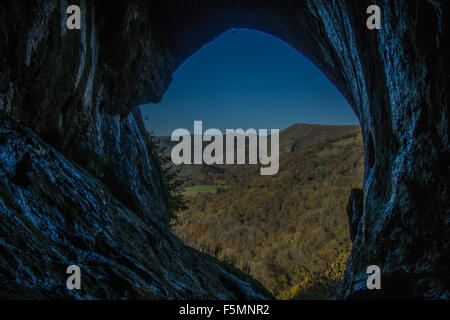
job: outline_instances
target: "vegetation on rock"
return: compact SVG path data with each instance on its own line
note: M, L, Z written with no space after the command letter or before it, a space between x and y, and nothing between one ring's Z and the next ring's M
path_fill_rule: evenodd
M154 164L156 165L157 169L161 176L161 179L163 194L166 205L169 222L169 225L173 225L177 220L177 214L179 211L188 209L183 196L184 187L183 186L183 181L179 177L179 169L171 165L170 159L163 151L160 145L160 140L149 132L147 132L147 139Z

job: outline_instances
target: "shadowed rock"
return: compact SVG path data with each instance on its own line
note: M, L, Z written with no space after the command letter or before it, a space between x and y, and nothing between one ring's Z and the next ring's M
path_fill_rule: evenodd
M449 155L448 124L449 60L444 58L450 38L448 27L449 1L429 1L383 0L378 2L382 9L382 29L370 32L366 27L366 9L373 1L336 0L274 1L265 0L220 1L74 1L81 4L83 20L81 32L65 30L66 1L0 1L0 111L4 118L0 135L1 156L0 231L0 270L6 282L15 284L13 290L30 289L23 295L94 297L198 297L234 298L234 285L220 284L219 267L200 254L177 243L167 230L167 216L158 173L152 164L140 115L136 108L140 104L159 101L170 83L172 74L181 63L205 44L232 27L247 27L270 33L284 40L315 63L348 100L361 123L365 152L364 210L352 224L354 240L344 285L338 298L358 297L368 264L379 264L385 279L403 279L395 294L400 297L429 298L448 298L449 215L448 172ZM89 290L82 293L68 293L61 287L66 265L84 262L88 275L86 285ZM390 297L393 291L381 290L375 297ZM247 295L259 297L263 289ZM43 137L52 148L37 137Z
M352 189L348 204L346 210L349 222L349 226L350 236L351 241L355 241L354 240L356 236L357 230L363 211L363 193L361 189Z

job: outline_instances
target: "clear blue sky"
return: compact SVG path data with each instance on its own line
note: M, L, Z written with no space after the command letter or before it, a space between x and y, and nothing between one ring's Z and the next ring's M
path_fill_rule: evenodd
M159 104L149 104L141 107L147 127L157 135L170 135L176 128L185 128L193 132L193 120L203 120L203 130L210 128L227 129L248 128L284 129L296 123L327 124L359 124L357 118L344 98L325 76L306 58L281 40L266 33L245 29L239 29L235 35L230 30L206 45L184 62L174 74L172 84Z

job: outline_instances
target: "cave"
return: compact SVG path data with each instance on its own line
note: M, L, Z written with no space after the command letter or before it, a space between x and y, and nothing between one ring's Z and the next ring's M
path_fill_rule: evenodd
M82 9L82 30L65 30L66 1L46 0L25 5L17 2L0 3L0 30L4 37L0 44L2 54L0 74L1 234L6 236L0 243L0 282L9 284L2 297L143 298L270 298L270 294L257 283L180 244L170 235L158 171L154 170L149 146L145 143L143 124L137 105L159 101L170 84L171 76L180 64L203 45L230 28L248 28L269 33L285 41L312 61L344 95L359 118L364 139L365 166L363 194L352 201L362 202L351 218L354 239L344 284L336 298L342 299L375 298L449 298L449 288L446 259L449 255L448 134L448 61L443 54L448 48L448 3L441 1L353 1L291 0L194 1L149 2L137 0L124 2L76 1ZM65 287L65 268L72 263L84 268L85 290L69 292ZM383 289L371 291L365 286L369 264L381 266ZM366 8L374 2L382 8L382 26L380 30L368 30ZM27 182L17 184L13 181L18 167Z
M289 300L333 299L341 283L351 245L345 208L352 188L361 190L364 162L361 132L358 120L345 99L322 73L307 59L280 39L259 31L247 29L231 29L207 44L184 62L174 73L172 82L159 104L140 106L145 124L159 144L183 187L178 189L186 205L172 214L171 231L186 244L243 270L257 280L278 299ZM222 139L222 151L214 158L204 154L205 164L193 165L192 152L196 146L202 151L201 134L209 128L217 128L213 139ZM270 145L278 141L278 162L270 163L271 171L263 171L270 166L258 164L258 147L262 142L256 130L278 130L276 140L271 133ZM245 155L245 148L237 148L239 161L235 161L233 142L221 135L228 130L227 138L234 129L225 128L240 128L240 144L253 146L253 157ZM202 126L197 128L197 141L191 143L193 126L200 118ZM211 150L210 138L203 142L206 151ZM253 133L245 140L244 131ZM224 156L228 149L233 156Z

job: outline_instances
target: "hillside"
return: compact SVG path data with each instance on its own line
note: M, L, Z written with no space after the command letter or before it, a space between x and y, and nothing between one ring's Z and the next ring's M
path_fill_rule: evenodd
M296 298L332 298L343 276L345 265L351 246L345 209L352 188L361 188L363 172L363 157L362 138L357 127L340 128L332 127L295 125L280 134L284 147L291 140L299 146L291 152L282 153L280 157L280 172L275 177L260 176L258 166L228 166L227 170L221 172L205 171L204 166L198 166L199 174L188 178L185 195L189 202L189 209L180 213L178 223L173 226L174 232L189 245L236 266L256 278L278 298L285 299ZM192 173L192 166L180 166ZM313 137L311 132L323 132L317 137ZM331 141L333 135L339 136Z
M292 152L300 148L316 143L324 142L328 140L335 140L350 135L355 134L360 132L360 127L355 125L340 126L334 125L299 124L298 124L294 124L280 132L279 140L280 148L280 153ZM187 184L191 185L190 179L199 175L210 173L221 173L232 168L228 165L182 165L180 168L180 175L185 179ZM171 150L178 142L171 141L171 137L163 136L159 138L159 145L164 149L167 156L170 156ZM208 142L204 142L204 146L208 144Z
M356 125L339 126L335 125L298 124L295 124L280 132L280 152L291 152L297 149L313 144L327 141L328 140L335 140L354 133L356 132L360 132L360 127Z

